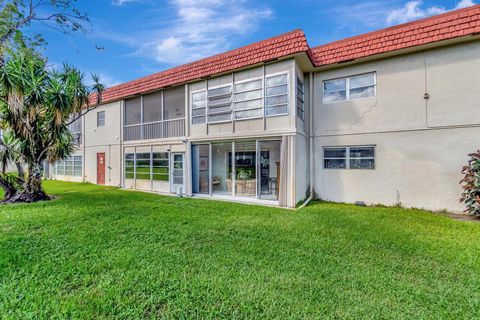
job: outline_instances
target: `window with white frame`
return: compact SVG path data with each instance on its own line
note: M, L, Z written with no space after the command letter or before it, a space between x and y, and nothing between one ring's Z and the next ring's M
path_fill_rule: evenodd
M141 152L139 153L125 153L125 179L151 180L158 181L169 181L169 152Z
M323 149L324 167L326 169L375 169L375 146L353 146L351 147L326 147Z
M235 101L234 105L235 113L235 119L244 119L262 117L263 115L263 83L262 79L255 79L237 83L235 85Z
M207 119L209 123L232 121L232 85L228 85L226 86L212 88L207 90Z
M265 108L265 116L272 116L283 115L288 114L288 74L283 74L279 75L266 77L266 85Z
M363 98L375 96L376 92L376 72L341 78L323 81L323 104L332 103Z
M105 126L105 111L101 111L97 112L97 127L101 127Z
M192 92L191 99L192 120L192 124L202 124L206 123L206 97L207 93L205 90L197 92Z
M72 135L74 144L79 145L81 144L82 136L82 118L80 117L69 125L68 124L68 129L69 129ZM69 117L70 121L76 118L79 115L73 115Z
M54 171L57 176L70 176L81 177L82 175L82 156L73 156L67 158L63 160L57 161L54 166Z
M304 83L298 77L297 79L297 116L302 120L304 120Z
M228 122L234 120L240 120L258 118L265 116L287 115L289 111L288 88L288 73L266 77L264 82L264 77L250 79L229 85L211 88L207 90L195 91L191 93L191 125L210 123ZM302 111L304 110L303 101L303 82L300 89L302 95L298 98L303 102L300 107Z

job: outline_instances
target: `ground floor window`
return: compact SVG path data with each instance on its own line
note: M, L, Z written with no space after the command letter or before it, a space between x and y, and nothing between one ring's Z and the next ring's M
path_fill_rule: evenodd
M352 146L350 147L324 147L323 151L324 161L324 169L375 169L375 146Z
M57 176L70 176L81 177L82 175L82 169L83 165L82 156L72 156L63 160L57 161L54 165L54 171Z
M192 193L239 197L247 197L278 201L280 176L280 157L281 141L277 140L257 141L244 141L198 144L192 146Z
M125 179L151 180L158 181L169 181L169 152L140 152L138 153L125 153Z

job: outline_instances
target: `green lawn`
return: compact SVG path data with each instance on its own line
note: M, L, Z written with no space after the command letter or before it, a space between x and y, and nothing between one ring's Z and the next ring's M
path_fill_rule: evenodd
M183 198L166 197L83 184L46 182L47 190L59 197L56 201L31 205L0 206L0 319L53 318L144 318L307 319L318 318L463 319L480 317L480 224L460 221L422 211L385 208L365 208L337 204L317 203L298 211Z

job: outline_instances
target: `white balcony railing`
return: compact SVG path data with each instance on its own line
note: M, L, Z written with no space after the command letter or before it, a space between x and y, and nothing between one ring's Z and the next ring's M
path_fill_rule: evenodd
M134 125L129 125L124 127L124 141L144 140L155 139L172 138L177 137L181 137L185 136L185 119L183 118L181 119L177 119Z

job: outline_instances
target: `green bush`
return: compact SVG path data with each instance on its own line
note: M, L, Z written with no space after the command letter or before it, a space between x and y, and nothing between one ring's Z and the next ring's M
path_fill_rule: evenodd
M470 159L467 165L462 168L462 173L464 176L460 183L462 185L463 191L460 201L466 205L466 210L464 211L476 215L480 215L480 150L474 153L469 154Z

